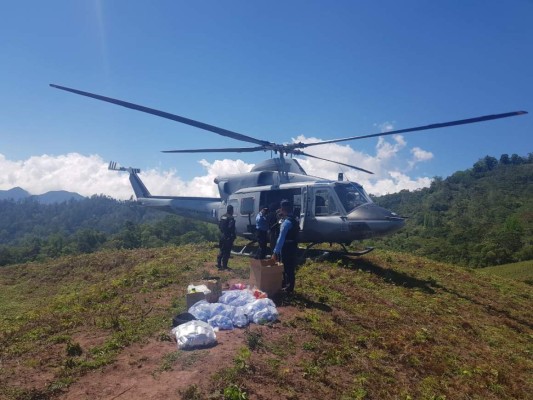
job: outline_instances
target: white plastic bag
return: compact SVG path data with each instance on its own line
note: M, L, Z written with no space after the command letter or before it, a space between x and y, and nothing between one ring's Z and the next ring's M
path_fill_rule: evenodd
M235 313L233 319L233 323L236 327L243 328L249 325L249 319L248 317L245 313L244 307L242 306L240 307L236 307L235 309Z
M187 289L187 293L197 293L201 292L207 295L211 293L211 290L204 284L198 285L194 285L190 284Z
M233 321L230 317L224 315L218 314L208 320L209 326L210 324L213 328L217 328L221 330L234 330Z
M194 320L178 326L171 331L176 335L176 338L178 349L190 349L195 347L208 346L216 344L216 335L213 329L214 328L207 323L202 321Z
M199 320L206 322L210 319L218 315L225 316L231 320L235 312L235 307L226 304L218 303L208 303L205 299L194 304L188 311L192 315Z
M194 305L189 308L188 312L193 315L196 319L201 320L205 322L210 318L211 318L211 311L210 302L209 304L206 300L197 301Z
M274 307L268 306L265 308L263 308L254 313L253 318L253 322L257 324L264 324L269 322L273 322L277 320L279 315L276 308Z
M262 323L275 321L278 317L278 313L274 303L271 299L266 298L264 299L258 299L251 303L247 304L244 308L244 312L248 317L250 322L259 323L260 320ZM259 314L257 318L255 318L255 314Z
M227 290L229 291L223 291L223 295L219 298L219 302L222 303L234 306L235 307L243 306L254 301L255 298L252 292L248 290Z

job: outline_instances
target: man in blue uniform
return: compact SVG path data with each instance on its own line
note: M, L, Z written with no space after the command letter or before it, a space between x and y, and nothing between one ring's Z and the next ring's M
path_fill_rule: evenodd
M220 251L217 257L217 269L222 270L228 269L228 261L230 257L231 250L236 236L235 220L233 216L233 206L228 204L226 213L222 216L219 222L219 229L221 233L221 237L219 241L219 247Z
M281 203L281 213L284 219L280 227L280 233L273 252L273 257L274 261L281 260L284 265L285 283L284 289L287 293L291 293L294 291L295 281L295 275L297 260L297 251L299 227L297 220L293 216L292 204L287 200L283 200Z
M259 247L258 251L255 257L259 259L264 259L267 254L268 230L269 228L267 220L268 207L263 207L257 215L256 218L256 235Z

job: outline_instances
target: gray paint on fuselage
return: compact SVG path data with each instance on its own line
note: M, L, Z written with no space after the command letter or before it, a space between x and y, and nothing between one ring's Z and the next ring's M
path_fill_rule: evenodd
M144 205L205 222L217 224L221 216L225 213L228 204L233 204L237 234L250 239L254 237L255 225L255 218L261 207L279 203L284 198L296 203L297 216L300 220L300 242L329 242L348 243L354 240L360 240L389 234L401 228L404 224L404 220L393 213L372 203L370 199L365 203L347 213L335 190L335 185L351 185L363 189L356 183L333 181L291 172L282 174L276 171L258 171L225 177L218 177L215 181L219 186L221 198L166 196L151 196L135 171L129 169L131 181L137 196L141 191L145 194L138 197L138 202ZM316 191L330 193L330 204L334 204L333 211L326 215L316 215L315 211ZM249 209L243 210L243 205Z
M218 223L218 210L221 203L220 199L214 198L192 197L171 197L155 196L148 198L139 198L137 199L142 205L173 213L185 217L195 219L210 223Z

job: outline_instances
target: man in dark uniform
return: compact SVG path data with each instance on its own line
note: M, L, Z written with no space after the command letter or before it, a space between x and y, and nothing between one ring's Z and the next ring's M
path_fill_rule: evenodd
M221 233L221 237L219 241L219 247L220 251L217 257L217 269L222 270L228 269L228 262L233 244L236 237L235 220L233 216L233 206L228 204L226 213L222 216L219 222L219 228Z
M287 200L283 200L281 203L281 213L284 219L282 223L281 222L280 233L276 245L273 251L273 258L276 262L280 258L284 265L285 283L284 289L287 293L291 293L294 291L295 281L295 275L297 260L297 248L298 242L299 224L293 215L292 204Z
M278 213L282 210L279 210L279 203L272 203L269 207L269 212L266 217L267 222L268 226L268 232L269 242L271 249L274 249L279 235L279 228L280 226L279 221L280 219Z

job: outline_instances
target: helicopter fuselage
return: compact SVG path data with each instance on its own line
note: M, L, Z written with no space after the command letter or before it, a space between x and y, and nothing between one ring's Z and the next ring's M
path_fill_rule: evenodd
M255 217L262 207L269 207L270 212L274 212L279 206L280 201L284 199L288 200L293 204L294 215L299 221L300 226L299 241L309 243L320 243L325 242L346 244L356 240L361 240L385 235L395 232L404 226L404 219L392 212L374 204L360 185L349 182L344 182L321 180L321 181L289 183L276 186L265 186L240 189L229 197L227 204L233 205L237 231L242 236L251 237L255 229ZM225 211L225 204L219 208L218 214L222 215Z
M355 240L361 240L390 234L402 228L405 222L403 218L388 210L374 204L361 185L352 182L327 180L293 172L281 174L273 171L258 171L250 173L225 177L218 177L215 181L219 186L221 198L157 196L152 196L137 175L138 170L121 168L121 170L130 172L130 181L140 204L194 219L216 224L225 212L228 205L233 205L237 235L253 240L255 233L255 218L263 207L267 207L274 213L282 200L289 200L293 205L295 218L299 219L300 228L299 241L309 243L338 243L347 244ZM270 184L258 186L247 186L259 182L264 182ZM110 169L115 169L110 163Z

